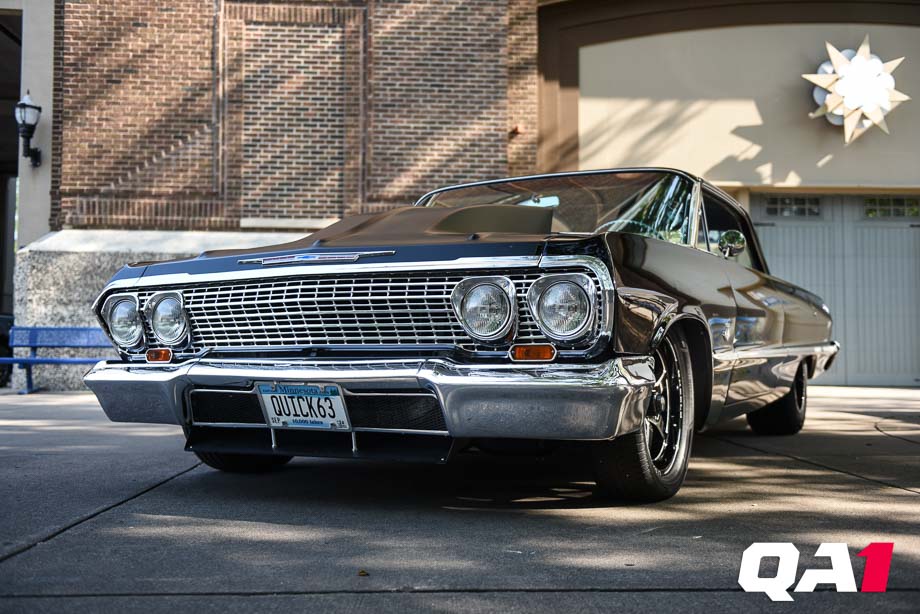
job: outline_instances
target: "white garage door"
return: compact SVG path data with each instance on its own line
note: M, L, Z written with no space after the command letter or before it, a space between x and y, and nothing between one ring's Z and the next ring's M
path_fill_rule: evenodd
M913 386L920 384L920 226L920 198L896 196L816 195L779 195L761 194L752 198L752 212L771 272L821 296L830 307L834 320L834 337L842 343L842 350L834 368L816 383L831 384Z

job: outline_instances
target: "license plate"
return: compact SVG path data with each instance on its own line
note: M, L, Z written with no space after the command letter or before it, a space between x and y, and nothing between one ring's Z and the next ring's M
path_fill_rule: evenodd
M255 386L269 425L273 428L282 428L336 431L350 431L351 427L339 386L331 384L302 384L260 383Z

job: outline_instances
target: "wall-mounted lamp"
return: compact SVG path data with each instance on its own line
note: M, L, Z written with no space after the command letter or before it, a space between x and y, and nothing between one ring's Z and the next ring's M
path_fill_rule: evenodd
M34 134L36 126L39 121L41 113L41 107L34 104L30 97L28 90L27 93L20 102L15 105L14 111L15 119L18 125L18 132L23 144L22 155L30 159L32 167L39 167L41 164L41 149L31 147L31 139Z

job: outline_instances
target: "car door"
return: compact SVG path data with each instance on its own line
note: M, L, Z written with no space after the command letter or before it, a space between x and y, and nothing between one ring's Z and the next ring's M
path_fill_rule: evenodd
M703 206L707 248L718 256L730 282L736 306L736 313L731 326L732 360L732 371L722 416L726 418L758 409L782 395L775 370L783 363L784 294L769 275L749 220L741 209L714 191L706 189L703 193ZM746 247L738 255L728 256L720 252L719 241L725 233L732 230L740 232L746 240Z

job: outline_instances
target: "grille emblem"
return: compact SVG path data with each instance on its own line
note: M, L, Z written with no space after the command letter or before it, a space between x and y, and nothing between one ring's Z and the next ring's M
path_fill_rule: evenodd
M274 266L301 263L318 263L355 262L362 258L394 255L396 250L386 250L382 251L348 252L315 253L309 254L298 254L261 258L242 259L238 260L238 264L259 264L263 266Z

